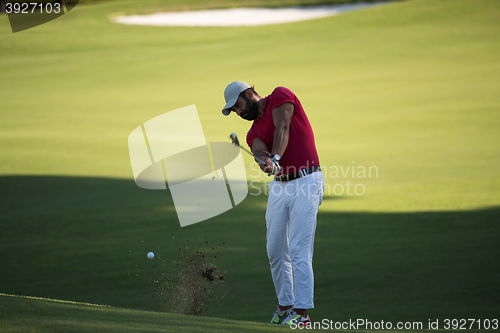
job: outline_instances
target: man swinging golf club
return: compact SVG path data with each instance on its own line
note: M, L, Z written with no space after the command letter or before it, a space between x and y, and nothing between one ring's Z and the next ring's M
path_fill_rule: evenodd
M313 308L314 280L312 262L317 213L323 197L324 181L319 165L319 160L315 145L313 131L299 99L286 87L278 87L268 96L264 98L258 95L254 88L243 82L237 81L229 84L224 91L226 104L221 112L226 116L233 112L242 118L254 122L247 134L246 140L262 171L276 177L269 184L269 194L266 214L267 236L267 251L273 280L278 300L278 306L270 323L277 324L306 326L312 324L306 310Z

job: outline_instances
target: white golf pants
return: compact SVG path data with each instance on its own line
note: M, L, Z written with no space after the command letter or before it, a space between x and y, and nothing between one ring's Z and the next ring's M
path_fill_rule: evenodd
M267 236L267 251L273 280L279 304L283 306L293 305L295 308L304 309L314 308L314 278L312 264L314 241L318 209L322 202L324 187L324 179L321 170L303 177L284 183L274 180L269 183L269 194L266 214Z

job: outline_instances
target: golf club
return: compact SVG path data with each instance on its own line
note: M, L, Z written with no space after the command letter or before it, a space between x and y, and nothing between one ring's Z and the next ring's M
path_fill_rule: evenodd
M262 164L266 165L267 163L258 158L252 153L243 147L239 144L239 141L236 134L234 133L230 134L230 136L232 143L239 147L255 158L255 160L256 160Z

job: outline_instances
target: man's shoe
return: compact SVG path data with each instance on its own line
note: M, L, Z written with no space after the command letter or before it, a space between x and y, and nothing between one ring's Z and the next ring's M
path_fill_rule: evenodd
M293 312L293 305L290 309L284 310L280 310L282 309L278 306L272 318L271 323L274 324L282 324L285 319Z
M311 325L311 321L309 316L306 318L298 314L294 311L292 311L288 317L284 320L282 324L285 325L295 325L299 327L305 327L303 326Z

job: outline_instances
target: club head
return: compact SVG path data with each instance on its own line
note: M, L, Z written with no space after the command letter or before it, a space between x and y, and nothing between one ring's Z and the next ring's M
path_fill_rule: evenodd
M232 141L232 143L238 146L239 146L239 142L236 134L235 133L231 133L233 134L230 134L230 137Z

